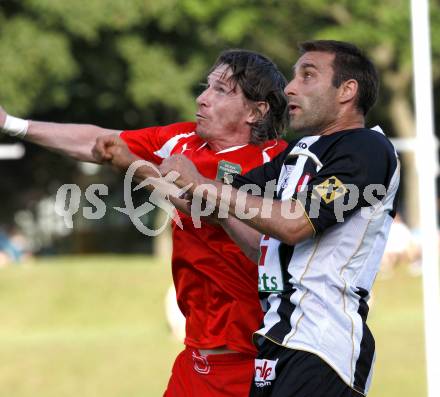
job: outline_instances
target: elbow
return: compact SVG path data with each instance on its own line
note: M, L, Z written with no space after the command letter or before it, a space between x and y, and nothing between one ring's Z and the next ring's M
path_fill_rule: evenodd
M309 222L307 220L307 223L293 224L279 230L277 238L282 242L286 244L291 246L295 245L312 237L315 235L315 231Z
M283 243L290 246L293 246L301 241L303 241L294 234L284 234L282 233L279 237L278 239Z

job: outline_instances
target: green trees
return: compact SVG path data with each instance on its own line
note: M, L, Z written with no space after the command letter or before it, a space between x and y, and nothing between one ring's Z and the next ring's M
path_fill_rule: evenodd
M391 136L409 136L413 135L411 47L409 0L342 0L330 2L323 0L154 0L2 0L0 6L0 102L8 112L18 116L45 120L93 123L112 128L128 129L191 118L195 110L194 98L197 94L199 82L222 49L233 47L251 48L269 55L289 77L292 64L296 57L296 45L299 41L317 38L327 38L353 41L367 51L376 61L382 75L382 94L368 124L380 123ZM41 197L53 193L54 188L67 180L79 179L77 166L55 155L28 147L28 155L20 161L0 161L1 189L0 223L10 221L15 210L34 204L27 197ZM433 66L438 65L440 56L440 7L438 2L431 2ZM435 85L439 86L440 72L434 69ZM9 140L0 136L0 144Z
M312 38L329 38L353 41L365 49L376 61L382 71L384 94L380 113L391 113L394 133L406 134L411 126L401 117L394 116L405 112L399 101L408 96L411 85L411 46L409 14L409 2L405 0L368 0L327 2L322 0L247 0L165 0L160 2L141 0L79 0L75 1L25 0L21 1L4 1L0 3L0 69L2 81L0 101L13 113L25 116L56 113L71 114L70 118L85 115L98 114L98 122L102 115L119 111L116 118L121 126L136 126L144 122L167 121L169 117L191 117L194 108L193 99L198 81L220 50L229 47L246 47L261 51L271 56L287 74L296 55L296 42ZM440 52L440 42L435 39L439 30L439 5L434 1L431 7L433 26L433 56L438 59ZM390 96L393 102L388 106Z

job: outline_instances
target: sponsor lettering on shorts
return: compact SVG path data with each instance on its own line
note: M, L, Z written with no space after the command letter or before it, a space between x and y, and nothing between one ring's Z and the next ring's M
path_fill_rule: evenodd
M276 365L279 360L255 359L255 375L254 382L257 387L261 387L270 386L272 382L271 381L275 380L276 376Z

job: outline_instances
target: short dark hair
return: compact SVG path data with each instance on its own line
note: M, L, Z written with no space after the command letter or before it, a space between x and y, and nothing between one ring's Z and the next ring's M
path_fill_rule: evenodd
M267 113L259 120L251 124L251 143L258 144L281 136L287 124L287 101L284 93L284 89L287 83L286 79L273 62L268 58L258 53L251 51L239 49L230 49L221 53L211 69L211 72L221 65L227 65L232 71L231 79L234 83L239 85L247 99L251 101L264 101L268 103L269 109Z
M299 46L301 56L307 52L325 52L335 54L333 65L334 74L332 83L337 88L345 81L352 79L357 80L359 88L356 103L357 108L365 116L374 105L377 99L379 88L379 80L377 70L372 62L361 50L351 43L329 40L315 40L302 42Z

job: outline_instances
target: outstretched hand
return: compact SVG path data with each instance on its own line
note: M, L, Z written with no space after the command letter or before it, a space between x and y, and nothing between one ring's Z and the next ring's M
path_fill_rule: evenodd
M97 138L94 148L92 149L92 153L96 161L100 163L108 162L116 168L123 170L128 169L133 162L140 159L132 153L131 153L126 143L116 134L106 135Z

